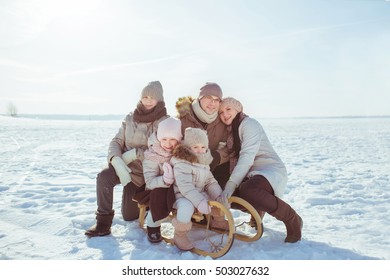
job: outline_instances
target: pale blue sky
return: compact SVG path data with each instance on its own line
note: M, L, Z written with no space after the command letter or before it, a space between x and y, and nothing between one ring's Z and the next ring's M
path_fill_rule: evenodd
M333 116L358 115L390 115L390 2L383 0L284 0L189 1L179 0L149 1L115 1L85 0L47 1L0 0L0 113L6 113L7 104L14 102L20 114L126 114L134 109L144 85L152 80L159 80L163 83L165 99L170 114L175 114L174 105L178 97L188 95L197 96L202 83L209 81L217 82L222 88L225 96L232 96L241 100L247 113L257 117Z

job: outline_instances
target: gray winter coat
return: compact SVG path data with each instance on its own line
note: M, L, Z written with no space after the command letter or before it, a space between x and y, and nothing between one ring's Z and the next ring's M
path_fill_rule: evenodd
M133 114L129 113L122 122L122 125L116 135L111 141L109 145L107 161L110 162L113 156L122 156L122 154L136 147L137 155L137 159L129 164L128 165L132 171L131 176L132 182L139 186L141 186L145 183L143 174L142 162L144 158L143 152L148 148L147 143L149 136L153 133L157 131L158 126L159 122L163 120L169 116L165 116L153 122L145 123L138 123L133 120Z
M287 183L287 171L284 164L273 148L263 128L259 122L253 118L247 117L241 123L239 127L239 136L241 143L241 149L238 161L231 175L229 180L238 185L242 182L245 177L251 177L255 175L262 175L268 180L274 190L276 196L282 197Z

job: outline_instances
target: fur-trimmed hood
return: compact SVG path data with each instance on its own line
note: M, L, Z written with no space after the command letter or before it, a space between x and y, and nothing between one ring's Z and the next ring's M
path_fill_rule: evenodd
M194 154L189 147L180 143L173 151L173 156L171 159L171 163L173 167L175 177L174 188L176 199L184 197L191 201L194 206L197 207L201 201L208 197L214 200L222 193L222 191L216 180L210 170L210 163L212 158L209 150L204 154Z
M191 106L191 105L195 99L196 98L194 98L190 96L185 96L187 97L180 97L177 101L175 106L177 111L177 116L178 118L182 118L187 115L192 111Z
M182 124L182 132L183 136L187 127L201 128L206 130L208 135L209 141L209 149L213 152L217 150L220 142L226 142L227 138L227 133L225 124L218 118L213 122L209 124L203 124L196 116L193 110L192 105L196 99L196 98L189 96L179 98L176 103L177 117L181 120Z
M212 157L209 149L206 150L208 151L204 154L195 154L195 153L191 151L190 147L187 146L183 144L178 144L175 148L172 153L173 157L171 160L177 159L178 161L183 160L193 164L209 165L212 161Z

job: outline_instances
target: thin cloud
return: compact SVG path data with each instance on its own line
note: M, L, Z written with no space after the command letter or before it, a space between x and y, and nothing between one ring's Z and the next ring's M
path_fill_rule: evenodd
M91 68L84 69L70 72L61 74L60 76L64 77L71 76L76 76L88 74L93 73L109 71L132 66L143 65L158 63L183 57L191 55L199 52L201 51L191 51L185 53L174 55L164 57L160 58L140 61L121 64L102 66Z
M7 59L0 59L0 65L3 66L9 67L26 70L37 72L41 71L40 70L40 69L34 66L31 66L26 64L20 63L16 61Z
M260 38L253 40L247 41L247 43L250 43L266 39L272 38L287 37L299 35L307 33L317 32L329 30L339 28L357 25L360 25L370 23L380 22L381 21L388 20L390 19L384 17L382 18L371 20L366 20L351 22L340 24L322 26L316 27L308 28L297 30L287 32L279 33L273 35L269 35L263 36Z

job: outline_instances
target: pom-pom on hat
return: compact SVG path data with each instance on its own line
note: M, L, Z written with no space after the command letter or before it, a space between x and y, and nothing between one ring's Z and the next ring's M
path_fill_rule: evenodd
M159 123L157 131L157 138L160 142L162 138L173 138L180 142L182 139L181 125L181 121L176 118L170 117L166 119L165 119Z
M153 81L143 88L141 95L141 99L147 96L148 96L152 97L158 101L164 101L163 94L163 89L161 83L158 81Z
M189 127L185 129L184 138L184 144L187 146L191 147L198 144L201 144L208 148L209 144L207 133L205 130L199 128L195 128Z
M241 112L243 111L243 107L240 101L239 101L232 97L225 97L227 98L223 98L220 105L220 110L225 107L229 106L233 108L239 112Z
M216 83L209 83L209 82L200 88L199 99L200 99L204 96L214 96L220 98L218 99L222 99L223 94L221 89L219 85Z

